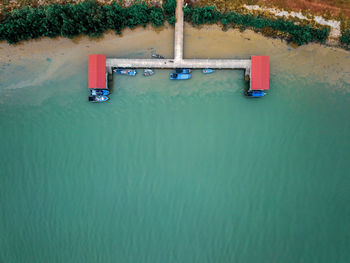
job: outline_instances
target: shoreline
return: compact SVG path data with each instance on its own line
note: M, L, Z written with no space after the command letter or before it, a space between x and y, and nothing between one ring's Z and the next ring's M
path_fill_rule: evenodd
M347 41L340 43L341 36L349 29L343 27L340 21L336 20L326 20L321 16L305 15L301 12L287 11L282 9L272 8L266 8L263 6L242 4L234 10L227 12L220 11L216 9L209 11L209 15L216 16L215 20L209 19L199 22L191 22L195 26L205 24L216 24L226 29L231 27L238 28L242 30L250 29L259 32L263 32L267 37L284 39L297 45L303 45L312 42L348 49L349 45ZM22 34L21 31L9 33L12 27L10 24L16 22L8 22L8 24L4 23L2 39L14 43L18 41L26 41L39 38L43 36L62 36L70 38L79 35L82 31L84 35L98 36L110 29L119 32L127 28L132 28L139 25L145 25L143 21L135 24L119 26L115 28L111 28L107 22L94 22L100 28L96 31L76 30L69 32L61 24L54 27L54 34L48 29L42 31L37 28L33 28L33 33L16 36ZM157 12L163 12L162 18L149 18L148 24L152 23L155 28L164 26L167 20L173 25L173 22L170 18L167 10L163 3L163 8L155 7ZM186 3L184 10L189 16L186 21L190 22L193 18L191 12L196 16L195 12L208 12L209 6L205 7L202 11L198 11L196 5L189 8ZM49 9L44 9L34 16L34 22L40 24L42 12ZM109 5L102 1L97 4L102 12L106 7L109 11L113 11L108 9ZM241 16L238 20L229 18L236 15ZM43 27L51 27L50 23L44 22ZM154 9L153 5L148 5L148 10ZM128 8L123 7L123 12L128 13ZM141 13L132 18L138 20ZM240 22L242 19L250 22ZM123 15L117 20L122 20ZM42 8L47 5L39 5ZM253 18L251 22L249 16ZM55 21L60 17L55 17ZM81 7L86 9L86 6ZM15 23L14 28L17 28ZM69 6L76 6L74 4ZM73 7L71 11L75 10Z
M185 22L184 33L185 37L184 46L184 58L248 58L252 55L270 55L271 79L276 74L289 71L295 72L302 77L307 77L311 74L319 76L319 81L324 81L334 85L340 79L344 80L350 87L350 70L347 66L350 62L350 52L340 48L330 47L318 44L310 44L301 46L297 48L293 48L284 41L266 37L259 33L249 30L242 32L236 29L229 29L225 32L217 25L204 25L199 28L194 27ZM29 64L34 68L32 74L40 79L49 79L54 74L60 75L64 74L73 75L76 67L87 67L88 54L105 54L109 57L149 58L153 50L169 58L173 57L173 48L174 28L165 25L161 30L156 31L149 25L147 28L139 27L132 30L124 29L122 37L110 31L104 34L101 38L92 40L86 36L82 36L72 39L60 37L55 39L45 38L27 41L14 45L10 45L4 42L0 42L0 65L3 74L16 74L16 68L21 67L27 68ZM39 69L43 65L48 65L42 73ZM0 77L6 77L0 73Z

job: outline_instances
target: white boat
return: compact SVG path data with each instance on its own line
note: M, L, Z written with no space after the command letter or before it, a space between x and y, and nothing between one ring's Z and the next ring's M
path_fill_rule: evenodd
M154 74L155 73L154 70L150 69L144 69L144 71L143 75L146 76L150 76Z

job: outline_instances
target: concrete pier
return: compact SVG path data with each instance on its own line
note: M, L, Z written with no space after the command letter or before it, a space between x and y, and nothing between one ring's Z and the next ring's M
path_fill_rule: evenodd
M166 69L177 68L184 68L201 69L205 68L222 69L241 69L245 70L245 75L249 77L251 70L251 59L184 59L183 56L184 40L183 36L184 32L184 25L183 0L177 0L176 17L175 31L174 44L174 59L134 59L112 58L107 58L106 63L107 71L112 74L112 68L162 68Z
M244 60L244 59L239 60L235 59L183 59L179 60L171 59L107 59L106 64L107 67L130 68L162 68L166 69L177 68L204 68L227 69L249 69L251 65L251 60L249 59Z

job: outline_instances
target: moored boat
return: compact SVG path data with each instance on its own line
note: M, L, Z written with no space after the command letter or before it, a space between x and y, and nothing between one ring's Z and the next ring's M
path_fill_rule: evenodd
M188 74L192 72L192 70L190 69L185 69L179 68L175 70L177 74L178 73L183 73Z
M109 95L109 91L106 89L90 89L90 95L93 96L104 96Z
M89 96L89 101L92 102L104 102L108 100L110 98L106 96Z
M151 57L152 55L152 58L160 59L164 59L165 57L161 55L156 53L152 53Z
M133 69L115 69L114 72L116 72L118 74L124 75L135 76L137 73L137 71Z
M248 97L262 97L268 94L261 90L255 90L253 91L248 91L244 94Z
M215 70L207 68L206 69L202 69L202 72L205 74L209 74L214 72Z
M191 77L191 75L190 74L180 73L171 73L170 75L170 79L173 80L183 80L190 79Z
M154 70L150 69L144 69L144 71L143 75L146 76L150 76L154 74L155 73Z

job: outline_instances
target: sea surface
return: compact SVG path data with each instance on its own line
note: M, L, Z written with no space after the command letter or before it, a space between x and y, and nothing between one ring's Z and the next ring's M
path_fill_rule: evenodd
M243 96L244 71L221 70L209 75L194 70L191 81L169 81L169 70L157 70L153 77L143 77L140 69L136 77L114 76L110 101L98 104L88 102L87 53L102 53L106 39L93 44L92 51L76 49L78 44L72 44L75 51L57 51L51 56L22 56L11 62L3 62L0 68L0 263L93 263L97 262L146 263L182 262L309 263L350 262L350 89L349 85L350 53L326 47L311 46L294 49L276 40L267 39L231 56L245 57L250 52L271 56L270 94L261 99L248 99ZM126 46L118 54L129 57L149 57L150 49L158 44L165 48L160 34L149 43L132 50ZM198 43L211 32L200 33L193 29L185 35ZM187 57L205 57L208 53L196 54L187 50ZM241 43L253 43L243 34L238 32ZM221 57L226 54L218 47ZM216 50L209 47L211 55Z

